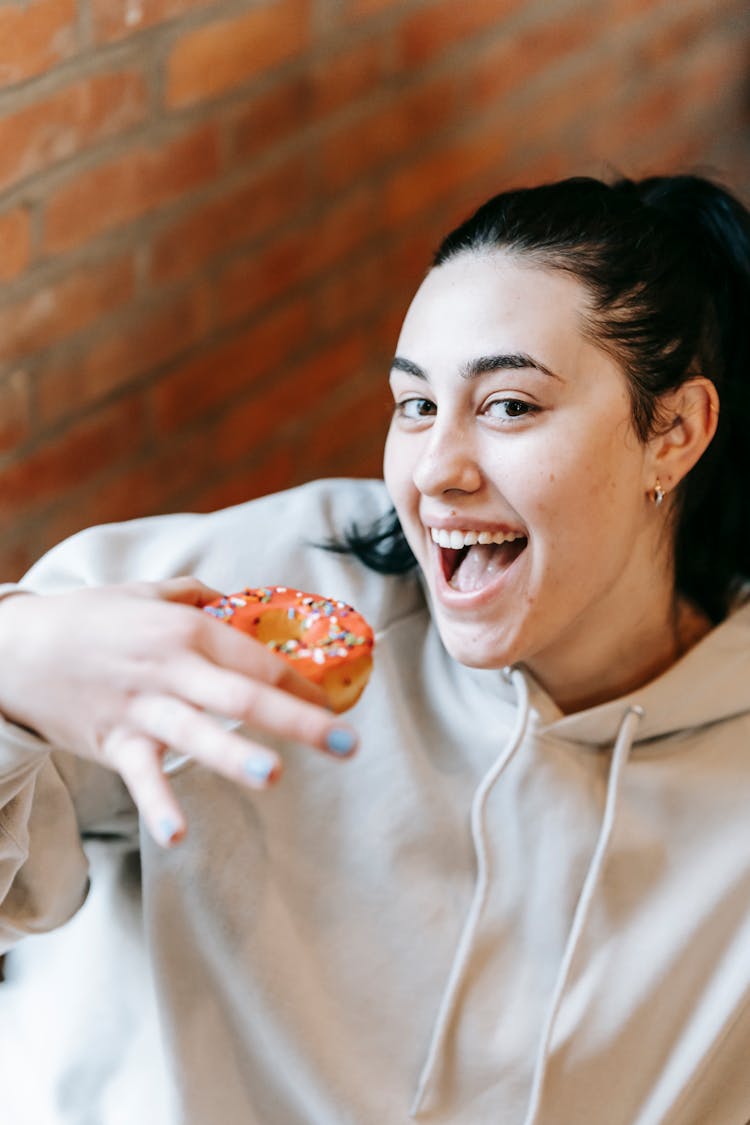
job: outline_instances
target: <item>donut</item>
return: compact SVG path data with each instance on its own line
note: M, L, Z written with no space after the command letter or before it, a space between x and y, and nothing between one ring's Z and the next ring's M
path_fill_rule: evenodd
M354 705L367 684L372 667L373 631L363 617L344 602L280 586L267 586L247 589L215 600L204 607L205 612L259 640L288 661L295 670L324 690L331 710L339 714Z

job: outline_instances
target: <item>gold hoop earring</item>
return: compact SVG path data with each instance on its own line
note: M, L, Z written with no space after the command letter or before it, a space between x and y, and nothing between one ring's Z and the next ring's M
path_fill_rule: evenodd
M657 507L661 505L666 494L665 490L662 487L659 479L657 476L653 489L650 494L650 498L653 504Z

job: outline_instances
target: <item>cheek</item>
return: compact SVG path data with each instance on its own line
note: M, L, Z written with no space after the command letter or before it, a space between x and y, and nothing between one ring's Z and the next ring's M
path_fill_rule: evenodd
M386 484L390 493L392 484L396 483L397 476L396 471L396 443L392 424L388 431L384 447L383 460L383 473Z
M589 439L586 445L569 440L557 448L558 452L553 456L548 446L529 469L516 491L518 505L553 571L563 569L569 564L579 566L582 559L608 552L610 546L622 536L624 527L630 526L631 514L639 495L637 464L612 455L613 435L609 434L610 442Z
M414 507L414 490L412 480L412 470L406 446L401 435L391 426L386 439L383 464L384 478L387 490L400 518L404 522L407 517L409 507Z

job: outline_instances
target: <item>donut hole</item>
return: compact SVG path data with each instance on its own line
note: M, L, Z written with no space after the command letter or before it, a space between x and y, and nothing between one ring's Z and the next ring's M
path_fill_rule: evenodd
M279 645L291 641L300 641L304 631L302 624L296 615L290 616L286 609L280 609L268 608L253 622L257 639L265 644Z

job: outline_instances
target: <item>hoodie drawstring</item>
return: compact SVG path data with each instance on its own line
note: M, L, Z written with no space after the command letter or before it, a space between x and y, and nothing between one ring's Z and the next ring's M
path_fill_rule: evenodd
M479 785L472 801L471 814L471 832L476 856L477 870L473 898L454 958L451 973L443 995L430 1045L410 1113L413 1117L421 1108L438 1060L442 1053L459 991L464 979L476 933L486 901L491 877L486 832L486 802L492 787L512 758L525 736L530 710L528 688L523 673L511 669L510 676L516 690L518 705L518 717L508 742Z
M629 707L622 720L612 753L604 812L598 838L579 898L553 993L548 1015L545 1021L533 1074L530 1099L524 1125L537 1125L541 1104L544 1081L550 1056L553 1032L577 947L587 921L595 890L600 878L613 830L621 780L632 746L637 728L644 713L642 707Z

